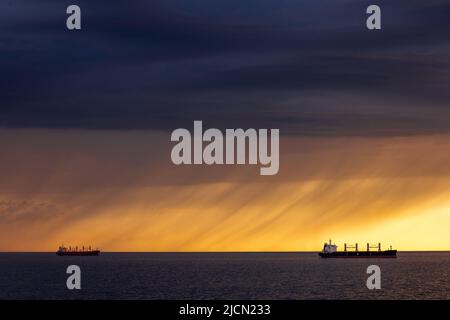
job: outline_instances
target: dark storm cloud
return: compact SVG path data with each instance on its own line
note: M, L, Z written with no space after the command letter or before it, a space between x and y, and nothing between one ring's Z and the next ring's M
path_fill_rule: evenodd
M82 9L83 31L69 32L65 27L65 8L72 2L60 1L5 1L0 4L0 125L7 127L80 128L107 129L167 129L190 126L193 119L203 119L209 126L277 127L293 134L380 135L446 132L450 127L449 93L450 73L450 20L450 5L444 1L381 1L383 30L372 32L365 29L365 10L369 1L212 1L178 0L174 1L76 1Z

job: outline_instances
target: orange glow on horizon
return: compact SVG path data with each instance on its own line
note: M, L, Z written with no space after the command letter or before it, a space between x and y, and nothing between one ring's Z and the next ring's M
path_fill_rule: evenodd
M331 237L340 247L345 242L382 243L384 247L391 245L399 250L450 250L450 168L449 135L390 138L287 138L281 140L280 173L273 177L260 177L256 166L193 167L178 167L171 164L169 135L161 132L110 132L2 129L0 141L7 151L0 155L2 180L0 184L0 251L55 251L59 245L91 245L106 251L317 251Z

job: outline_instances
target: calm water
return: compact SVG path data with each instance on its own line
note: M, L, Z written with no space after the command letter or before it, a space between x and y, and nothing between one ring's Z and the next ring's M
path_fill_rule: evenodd
M105 253L98 257L59 257L54 254L40 253L8 253L0 254L0 299L450 299L450 253L433 253L399 253L398 259L332 259L322 260L314 253ZM66 287L66 267L71 264L80 265L82 272L82 290L69 291ZM382 272L382 289L370 291L366 288L366 267L371 264L378 264Z

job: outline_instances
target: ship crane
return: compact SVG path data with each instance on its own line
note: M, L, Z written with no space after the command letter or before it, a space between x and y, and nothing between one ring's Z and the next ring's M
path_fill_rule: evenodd
M379 253L381 250L381 243L375 244L373 244L367 243L367 251L370 251L371 247L373 250L373 248L378 249ZM346 243L344 243L344 251L347 252L347 249L355 249L356 253L358 250L358 243L356 243L353 245L349 245Z
M344 243L344 251L347 252L347 249L355 249L356 253L358 250L358 243L352 244L354 245L349 245L346 243Z
M378 249L379 253L381 250L381 243L376 244L372 245L368 243L367 244L367 251L370 251L371 248L375 248Z

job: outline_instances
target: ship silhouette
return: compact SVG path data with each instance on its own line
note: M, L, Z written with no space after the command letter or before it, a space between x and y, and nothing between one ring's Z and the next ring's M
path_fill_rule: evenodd
M79 250L77 246L74 248L70 247L68 248L63 245L61 245L55 253L59 256L97 256L100 254L100 250L96 249L91 249L91 245L86 250L84 246Z
M397 258L397 250L393 250L391 246L389 250L381 250L381 242L376 245L371 245L367 243L367 251L359 251L358 247L358 243L351 245L344 244L344 251L337 251L337 245L333 244L330 239L329 243L324 243L323 250L318 254L322 258ZM372 248L376 248L378 250L369 250ZM348 249L355 249L349 251Z

